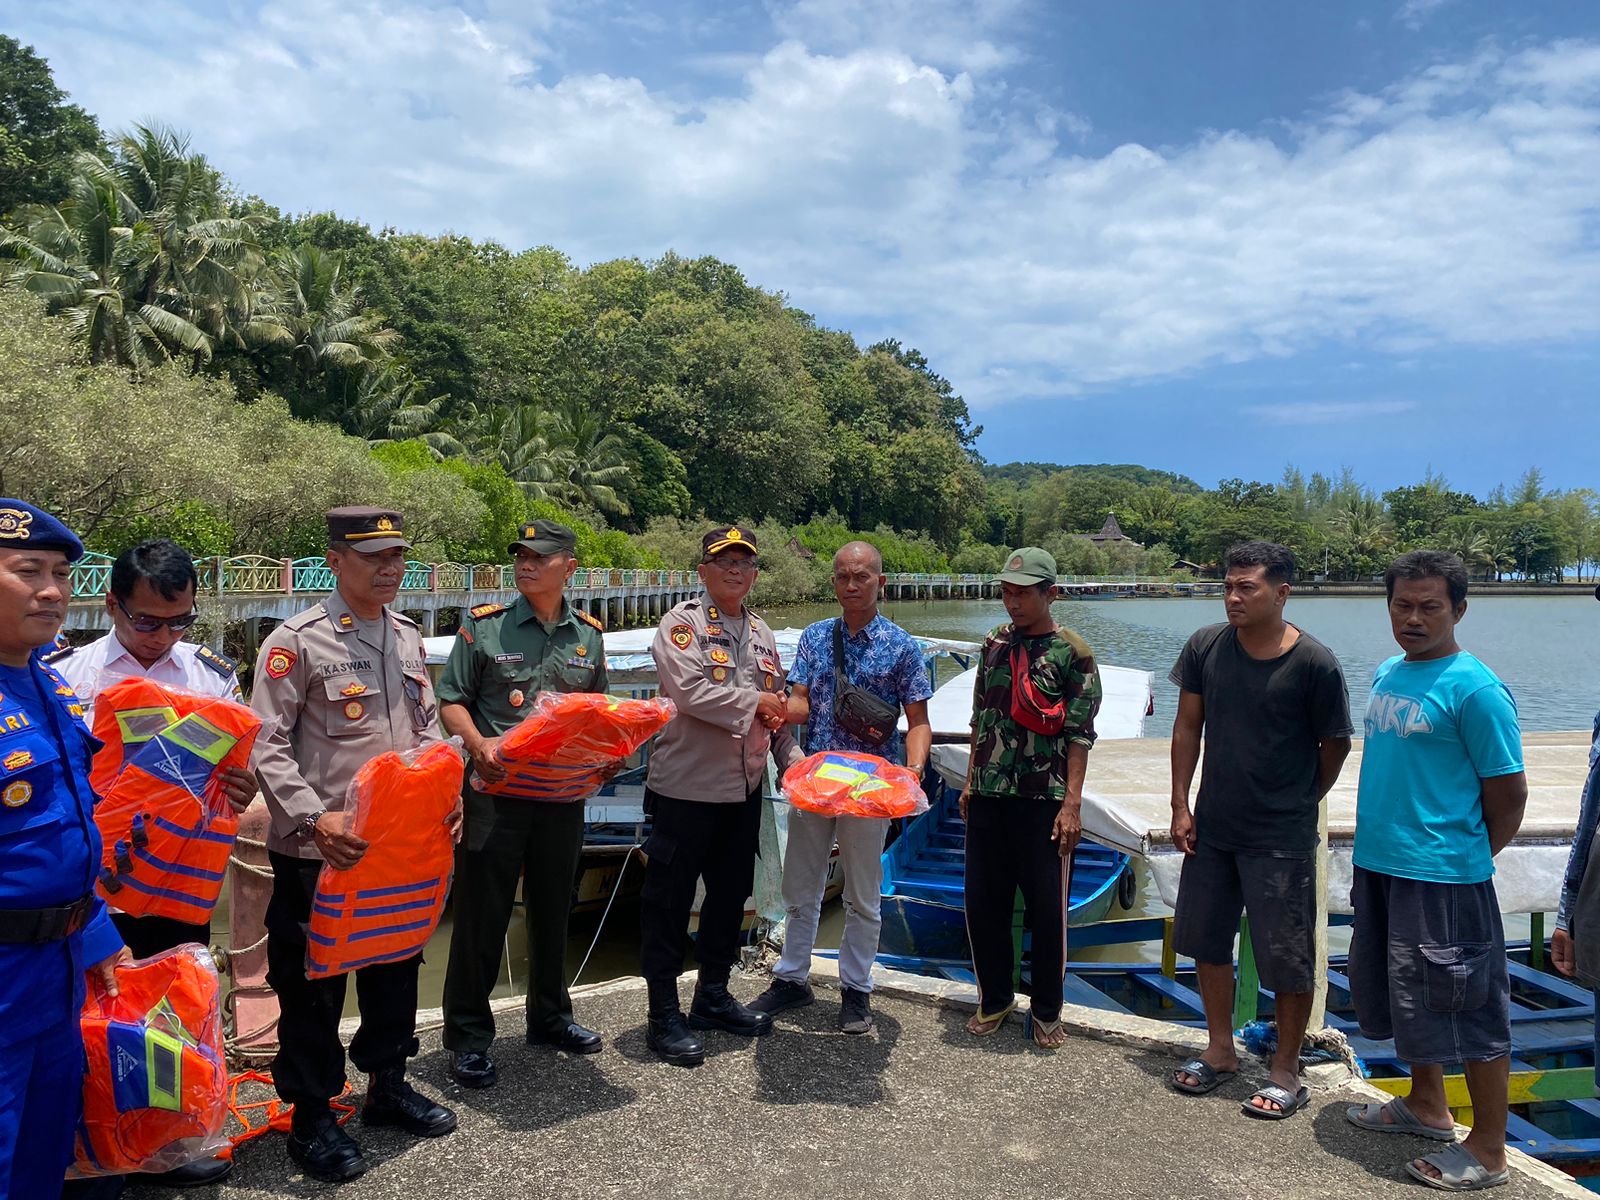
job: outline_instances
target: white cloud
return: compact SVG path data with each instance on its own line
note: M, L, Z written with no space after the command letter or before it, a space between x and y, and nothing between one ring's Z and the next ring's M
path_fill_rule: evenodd
M1395 14L1395 19L1414 31L1420 30L1436 11L1448 4L1452 0L1404 0Z
M706 93L562 67L571 11L499 1L465 11L409 0L337 8L311 0L270 0L247 19L153 5L111 10L79 0L56 6L29 31L77 99L114 126L150 116L177 125L241 186L292 210L329 209L379 225L498 238L515 247L552 243L583 261L618 255L715 254L867 341L890 334L918 347L978 405L1025 397L1068 397L1099 386L1179 375L1216 364L1286 357L1330 341L1405 354L1439 346L1545 344L1595 338L1600 317L1600 44L1566 41L1510 52L1491 47L1371 93L1340 96L1278 138L1227 130L1158 151L1132 144L1084 154L1084 118L1057 112L951 47L991 41L1004 59L1019 4L850 6L839 0L800 0L774 9L775 39L763 52L724 61L737 74ZM183 26L181 43L159 34Z
M1304 426L1340 424L1352 421L1360 421L1379 416L1390 416L1412 411L1418 408L1418 402L1411 400L1370 400L1365 401L1309 402L1248 406L1241 410L1244 415L1265 423L1282 426Z

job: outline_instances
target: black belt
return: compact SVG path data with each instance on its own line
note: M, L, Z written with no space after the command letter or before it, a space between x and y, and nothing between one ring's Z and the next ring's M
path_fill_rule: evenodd
M84 929L93 907L94 896L89 894L67 906L35 909L0 909L0 944L39 944L62 940Z

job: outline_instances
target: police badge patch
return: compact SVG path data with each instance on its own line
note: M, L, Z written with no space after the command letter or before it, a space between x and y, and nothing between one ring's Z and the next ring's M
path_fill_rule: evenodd
M289 674L297 660L297 655L292 651L282 648L276 648L269 652L265 665L265 672L270 679L277 680L281 679Z
M689 649L694 639L693 629L687 624L680 624L672 627L669 631L669 639L673 645L681 651Z

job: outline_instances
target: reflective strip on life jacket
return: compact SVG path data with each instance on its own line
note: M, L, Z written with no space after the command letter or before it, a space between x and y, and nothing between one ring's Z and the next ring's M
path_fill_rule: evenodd
M379 963L404 960L420 952L437 927L450 886L454 856L447 820L459 803L464 767L454 746L440 742L406 756L391 752L378 756L359 770L349 789L345 811L353 813L351 831L368 842L368 849L353 867L342 871L325 864L320 874L307 935L307 974L310 979L337 975Z
M197 696L143 680L125 680L99 694L96 707L97 729L107 709L113 714L104 724L123 730L122 716L133 713L132 732L143 734L150 713L182 711L175 721L140 743L116 746L127 757L94 812L104 845L97 891L111 904L135 916L162 916L192 924L207 923L218 899L238 827L238 817L217 793L216 778L221 768L246 766L261 721L250 709L232 700ZM154 688L168 703L150 704Z
M118 996L109 996L97 981L92 982L81 1019L88 1067L72 1174L84 1176L167 1170L226 1146L227 1071L223 1055L219 981L209 953L190 944L148 960L117 967Z

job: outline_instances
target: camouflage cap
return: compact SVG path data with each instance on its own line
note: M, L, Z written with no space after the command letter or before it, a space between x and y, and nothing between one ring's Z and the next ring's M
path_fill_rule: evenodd
M1057 580L1057 564L1049 552L1039 547L1023 547L1013 551L1007 558L1004 569L997 577L998 582L1022 585L1035 585L1041 583L1055 584Z

